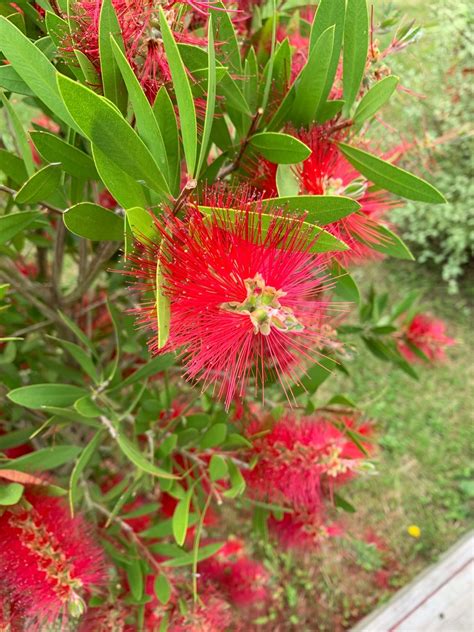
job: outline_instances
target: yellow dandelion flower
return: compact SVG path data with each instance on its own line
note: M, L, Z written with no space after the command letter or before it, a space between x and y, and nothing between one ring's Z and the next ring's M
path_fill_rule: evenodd
M421 535L421 530L419 526L413 524L413 525L408 526L407 531L410 536L414 538L419 538Z

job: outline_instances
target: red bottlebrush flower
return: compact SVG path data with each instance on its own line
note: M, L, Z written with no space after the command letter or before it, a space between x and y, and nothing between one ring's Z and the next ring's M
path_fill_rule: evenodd
M328 339L327 327L324 323L329 304L321 298L326 278L321 256L311 254L315 239L308 239L303 221L276 214L266 226L259 202L236 200L229 208L243 210L239 212L214 207L212 217L203 217L196 206L190 205L185 223L172 216L164 225L156 223L163 237L163 249L153 244L139 249L132 259L136 267L128 274L144 279L149 284L141 285L141 289L153 289L158 259L161 264L165 280L164 289L171 302L171 334L166 349L179 351L186 368L186 377L203 381L203 389L213 384L215 393L229 407L235 395L243 396L250 379L263 388L267 373L276 375L286 393L291 393L291 382L297 380L300 367L307 361L315 362ZM146 328L155 331L157 327L154 302L148 302L138 308L139 320ZM151 352L158 353L156 335L150 341Z
M156 609L149 608L145 615L145 630L158 630L166 611L170 614L166 629L170 632L221 632L230 628L233 622L231 607L213 587L209 585L199 592L199 600L194 604L190 598L181 597L179 607L175 600L166 608L157 603Z
M446 335L446 323L440 319L435 318L427 314L420 313L415 316L408 325L403 335L403 337L398 343L398 348L401 354L410 362L422 361L416 353L414 349L415 348L422 352L428 360L434 363L444 361L446 358L445 348L455 344L455 340Z
M258 455L258 461L253 468L244 472L250 494L258 498L309 510L315 510L322 506L325 498L335 486L346 482L360 467L364 454L343 432L325 420L317 417L298 420L290 414L275 423L270 432L253 441L252 455ZM265 429L252 423L248 429L248 436ZM347 419L342 422L350 428L354 425L353 420Z
M42 624L51 623L60 615L78 616L84 609L83 595L103 579L103 554L92 538L85 522L79 517L71 518L67 506L59 499L26 492L25 497L26 502L7 509L0 516L0 587L18 612L25 618L35 620Z
M216 555L200 563L198 569L199 575L205 585L210 582L232 604L239 607L246 607L264 603L268 598L268 589L267 585L270 577L269 573L261 563L249 558L245 553L242 541L233 539L228 541Z
M117 16L124 44L126 57L140 82L149 101L153 102L160 87L168 82L171 77L168 63L164 51L159 25L159 3L149 0L111 0ZM71 19L73 26L70 41L64 41L64 47L67 52L77 49L87 56L100 74L100 62L98 36L99 32L99 22L102 0L79 0L72 6L73 12ZM183 28L174 34L180 42L197 43L201 41ZM173 26L180 7L173 8L176 2L170 2L166 9L169 21ZM198 2L188 2L189 5L195 5L194 9L206 3Z
M324 514L317 512L298 511L293 513L285 513L281 520L276 520L272 515L268 522L270 530L283 548L290 549L304 549L310 547L317 547L330 538L340 536L344 533L342 529L338 524L325 525L323 521Z
M361 210L328 225L326 229L349 246L350 250L335 254L337 258L344 266L382 257L379 253L373 250L372 245L382 242L377 229L377 222L397 203L384 191L369 192L370 184L344 157L339 150L336 143L328 137L325 127L314 127L309 130L299 132L298 136L313 152L297 170L301 194L318 195L330 194L351 196L361 204Z

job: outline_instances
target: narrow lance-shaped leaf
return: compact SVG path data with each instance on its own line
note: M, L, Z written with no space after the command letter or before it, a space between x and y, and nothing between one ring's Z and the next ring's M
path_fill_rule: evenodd
M341 251L348 250L348 246L328 232L318 226L307 222L303 222L306 232L306 236L309 242L312 242L310 252L320 252ZM274 219L273 215L262 213L259 216L261 223L262 236L266 234L271 223ZM216 211L211 207L199 206L200 211L206 215L210 216ZM227 209L226 211L230 216L243 212L236 209ZM281 221L291 222L301 220L293 220L288 218Z
M183 545L186 537L189 520L189 514L191 498L192 498L193 488L190 488L177 504L173 514L172 524L173 535L179 547Z
M214 44L213 31L213 18L211 14L209 19L208 30L208 74L207 97L206 109L203 132L202 136L200 153L197 167L194 175L198 178L207 155L208 147L212 128L215 109L216 91L216 65Z
M24 230L38 218L42 216L38 211L24 211L19 213L13 213L6 215L0 216L0 244L8 242L19 233Z
M158 349L164 348L169 338L171 313L171 303L169 298L164 291L164 287L165 281L161 261L164 242L161 243L160 250L160 254L157 260L156 273L156 308L158 331Z
M264 208L282 208L288 211L293 212L298 211L306 214L305 220L310 223L314 223L322 226L339 220L360 209L360 204L352 198L342 196L322 195L305 195L297 196L286 196L264 199L262 202Z
M96 94L88 88L62 75L58 75L58 83L61 94L68 109L85 136L111 161L137 181L143 181L149 188L166 197L169 192L166 182L161 171L144 143L110 101Z
M136 123L138 131L141 137L145 142L167 179L169 182L169 176L167 156L166 150L161 131L150 104L135 74L129 64L124 54L122 49L111 34L110 39L111 49L118 67L125 82L136 119Z
M12 125L16 141L27 172L30 177L33 174L35 170L31 151L26 133L20 120L10 102L3 93L0 93L0 97L7 112Z
M307 159L312 152L303 142L288 134L272 132L262 132L251 137L249 145L260 153L271 162L279 164L295 164Z
M120 27L114 7L111 0L103 0L100 12L99 23L99 36L98 40L102 83L104 95L117 106L122 113L126 115L127 107L127 94L122 76L117 64L112 48L113 37L121 50L124 51L124 47Z
M197 125L194 101L188 77L176 43L163 10L160 5L160 22L163 41L172 78L180 117L181 131L187 168L189 174L193 174L195 170L197 155Z
M395 90L399 81L399 78L395 76L387 76L379 81L374 85L370 89L364 96L357 107L353 118L356 125L360 125L371 117L388 101Z
M318 111L326 101L327 94L326 87L334 42L334 26L331 26L323 32L311 50L307 63L297 81L296 90L296 96L291 113L291 119L296 126L309 125L315 118Z
M343 98L345 102L343 111L347 116L357 96L364 73L366 64L369 42L369 17L368 13L367 0L347 0L346 16L344 29L343 60Z
M0 16L0 48L18 74L34 93L41 100L58 116L71 127L79 131L79 129L66 108L59 93L56 81L57 72L49 60L26 36L5 17Z
M400 196L412 200L435 203L442 203L446 202L445 198L433 185L401 168L390 163L363 150L351 146L344 143L339 143L338 147L350 163L369 180L376 185Z
M97 450L104 437L105 431L101 428L89 443L84 449L76 462L71 474L69 485L69 500L71 515L74 515L74 508L77 501L78 489L78 484L81 476L93 456Z
M334 39L331 58L327 75L327 82L324 91L325 99L326 99L332 86L335 74L338 66L344 29L345 13L345 0L320 0L312 25L310 39L310 51L324 31L330 26L334 26Z
M48 132L38 131L33 131L29 134L36 148L41 156L49 163L60 162L62 169L72 176L85 179L91 179L98 180L99 178L92 158L84 152L63 140L60 137Z
M139 450L136 445L129 440L122 432L117 432L117 442L121 450L130 461L140 469L145 472L159 478L172 479L178 478L177 476L156 466L147 459Z
M14 198L18 204L29 204L44 201L56 191L61 181L61 172L60 163L53 163L44 167L32 175L30 179L25 182Z

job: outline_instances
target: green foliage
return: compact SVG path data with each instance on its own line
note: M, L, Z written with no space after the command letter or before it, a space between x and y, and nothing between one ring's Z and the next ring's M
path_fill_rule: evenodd
M406 159L408 167L430 171L430 179L445 194L448 203L446 207L436 207L410 203L393 210L392 218L417 255L419 262L439 269L451 292L457 292L458 282L471 263L474 253L474 213L472 201L474 197L471 159L473 148L471 82L469 76L473 50L469 35L472 30L472 11L469 2L451 0L447 2L437 1L431 4L425 19L429 25L420 41L410 49L409 54L394 57L392 69L404 77L403 83L416 93L426 95L422 100L407 95L395 112L401 133L408 136L420 128L425 131L425 138ZM425 71L430 68L429 77Z

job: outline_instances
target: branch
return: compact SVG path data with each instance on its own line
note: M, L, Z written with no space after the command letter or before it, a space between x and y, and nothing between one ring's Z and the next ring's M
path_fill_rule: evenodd
M63 211L60 209L48 203L42 201L37 203L40 206L54 213L58 214L63 215ZM0 190L7 193L14 198L18 191L17 191L5 185L0 184Z
M240 149L236 157L233 162L228 165L220 170L217 176L218 180L222 179L234 171L239 167L244 154L247 148L251 138L255 132L258 126L260 119L263 114L263 109L259 108L253 118L249 129L245 137L241 143Z
M78 285L75 290L64 298L64 303L69 304L81 299L92 283L100 272L103 264L111 258L120 247L120 242L105 242L100 246L85 275L83 280Z

